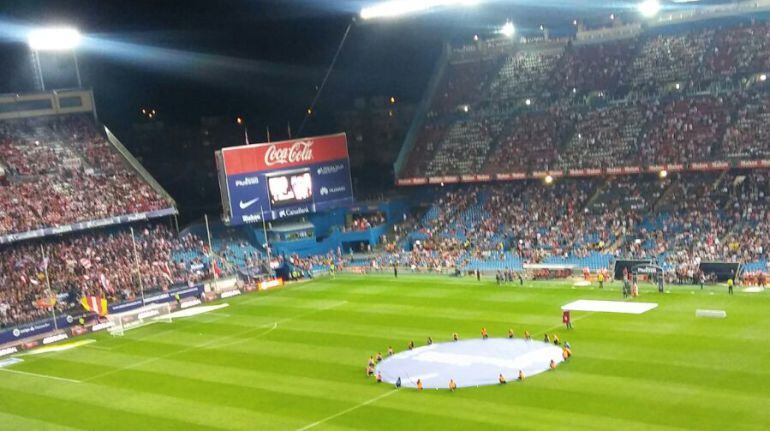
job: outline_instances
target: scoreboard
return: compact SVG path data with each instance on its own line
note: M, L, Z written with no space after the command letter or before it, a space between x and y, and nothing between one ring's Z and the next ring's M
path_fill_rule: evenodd
M232 225L274 220L326 210L353 203L351 179L346 134L339 134L225 148L215 153L225 222Z

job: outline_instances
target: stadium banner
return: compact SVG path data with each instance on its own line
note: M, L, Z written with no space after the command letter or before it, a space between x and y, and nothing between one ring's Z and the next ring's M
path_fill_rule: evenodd
M223 195L224 219L229 225L238 225L272 220L301 215L353 204L352 186L346 134L331 135L224 148L217 155L221 191Z
M0 244L7 244L19 241L39 238L52 235L56 235L96 228L133 222L174 215L179 214L175 208L168 208L166 209L118 216L76 223L73 224L41 229L15 234L0 236Z
M739 167L744 168L763 168L770 167L770 160L764 159L766 160L755 160L747 161L749 160L740 161L738 164Z
M141 299L137 299L120 303L109 305L109 313L120 313L130 311L148 305L170 302L174 301L177 294L183 299L190 297L199 297L204 291L204 284L200 283L195 285L172 288L166 291L154 293L145 296L144 301Z
M62 329L66 329L76 321L76 317L69 314L65 314L56 317L56 324L54 324L54 318L49 318L40 320L33 322L18 325L15 327L0 331L0 345L17 341L32 337L38 336L52 332L57 328Z
M730 168L730 163L725 161L721 162L712 162L694 163L690 164L690 169L696 171L715 171L726 170Z
M53 318L42 319L37 321L18 325L17 326L0 331L0 345L29 338L51 333L57 328L60 330L69 330L72 326L77 325L77 320L83 314L76 313L57 316L55 325ZM116 313L128 311L147 305L174 301L176 294L179 294L180 298L199 297L204 289L203 283L190 286L184 286L173 288L163 292L154 293L146 297L143 305L141 299L134 300L113 304L109 304L109 313Z
M505 181L531 179L542 179L549 175L554 178L567 177L586 177L610 175L628 175L646 173L652 173L656 174L664 170L672 172L723 171L734 167L752 169L765 169L770 168L770 159L763 160L745 160L732 163L727 161L695 162L687 165L683 164L664 164L643 166L622 166L602 168L577 168L561 170L539 170L528 172L512 172L488 174L465 174L457 176L448 175L444 176L414 177L396 179L395 184L401 186L433 185L459 183L473 183L497 181Z

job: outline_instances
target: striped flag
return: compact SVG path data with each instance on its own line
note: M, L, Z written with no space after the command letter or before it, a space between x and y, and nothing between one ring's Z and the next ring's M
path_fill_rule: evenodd
M106 299L99 296L84 296L81 300L81 304L86 310L97 314L102 317L108 315L108 304Z

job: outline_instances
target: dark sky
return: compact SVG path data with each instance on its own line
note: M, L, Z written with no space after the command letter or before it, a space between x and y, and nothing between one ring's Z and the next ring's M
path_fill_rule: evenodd
M333 2L297 0L267 1L145 1L123 2L62 0L54 1L26 0L22 2L4 2L0 7L0 23L11 26L62 22L76 26L88 37L78 53L84 84L95 89L100 115L104 121L119 128L131 123L140 106L151 106L159 110L166 121L196 121L202 115L248 112L264 117L263 121L283 124L287 121L299 123L352 17L356 2ZM427 37L401 24L393 26L354 25L319 109L348 104L356 95L395 94L407 99L419 97L440 48L442 35ZM23 44L5 37L3 49L1 92L30 91L32 86L27 49ZM321 9L313 4L327 4Z

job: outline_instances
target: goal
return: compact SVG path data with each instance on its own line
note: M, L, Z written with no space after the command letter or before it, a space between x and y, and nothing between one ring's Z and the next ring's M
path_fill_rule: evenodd
M115 336L120 336L124 335L125 331L147 325L153 323L161 322L172 323L171 312L171 303L163 303L161 304L154 304L146 306L133 310L117 314L111 314L107 316L108 320L112 324L108 331Z

